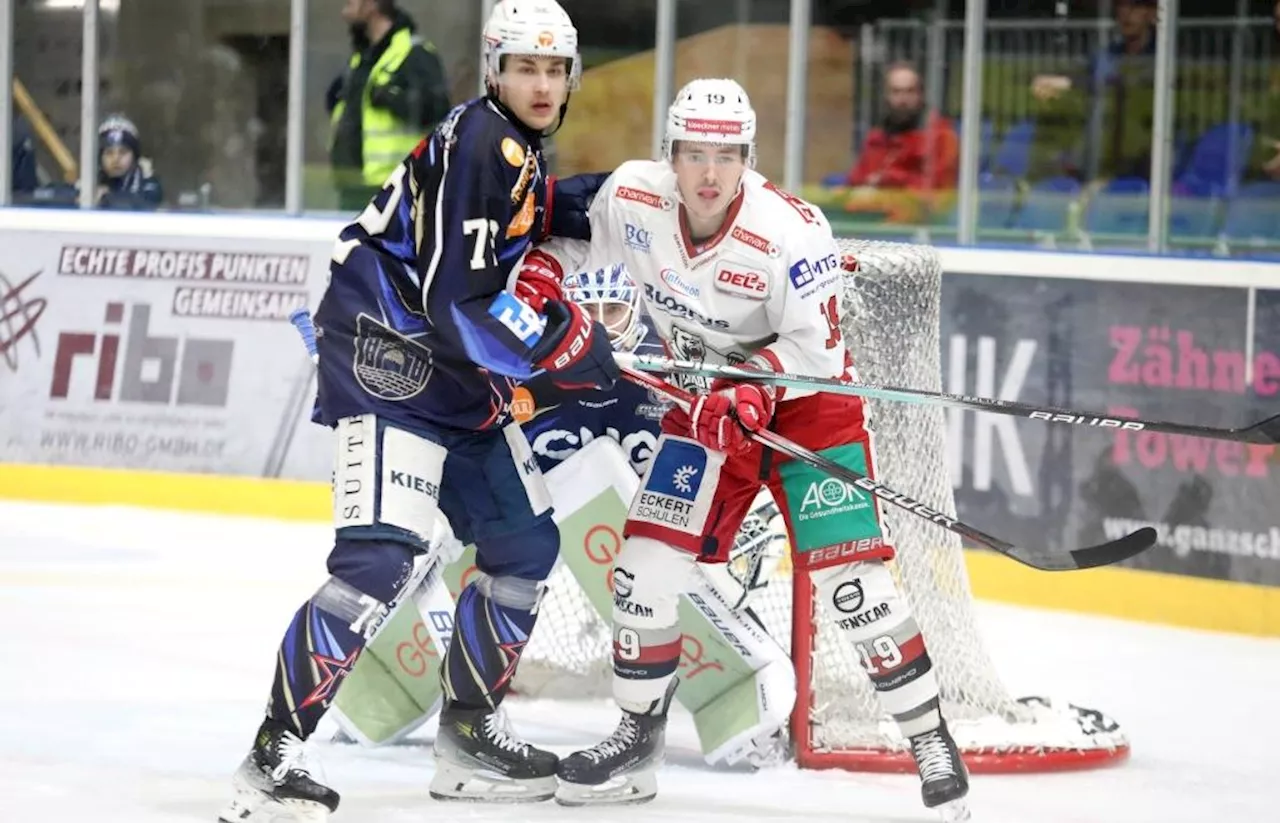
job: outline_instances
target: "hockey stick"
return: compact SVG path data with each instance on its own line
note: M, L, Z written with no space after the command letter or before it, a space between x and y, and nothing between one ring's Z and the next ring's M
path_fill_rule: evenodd
M866 476L838 464L771 431L761 430L748 434L752 439L791 458L807 463L835 477L973 542L1035 569L1046 571L1069 571L1099 567L1121 562L1146 550L1155 544L1158 535L1153 528L1145 527L1116 540L1063 553L1019 547L985 533L961 521L943 514ZM627 359L619 356L618 360L623 376L632 382L665 394L687 411L694 400L691 394L652 375L633 369Z
M690 375L762 383L776 386L853 395L889 401L932 405L994 413L1048 422L1127 431L1149 431L1269 445L1280 444L1280 414L1248 427L1240 428L1218 428L1037 406L1013 401L950 394L925 390L872 385L831 378L823 378L787 373L761 371L726 365L717 365L645 355L622 355L619 362L640 371Z

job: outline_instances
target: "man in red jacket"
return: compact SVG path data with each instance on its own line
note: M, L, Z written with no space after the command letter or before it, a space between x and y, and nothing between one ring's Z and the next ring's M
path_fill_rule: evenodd
M862 148L857 162L847 175L847 186L876 189L851 199L846 207L852 211L884 211L889 220L895 222L915 222L933 198L918 196L955 189L958 177L959 141L951 122L938 114L926 115L920 74L911 66L903 62L889 66L885 74L885 92L888 109L881 125L871 130Z

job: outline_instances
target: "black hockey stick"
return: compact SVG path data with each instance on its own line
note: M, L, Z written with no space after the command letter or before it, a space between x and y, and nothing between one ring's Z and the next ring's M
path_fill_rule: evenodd
M639 371L692 375L859 396L889 401L933 405L994 413L1049 422L1105 429L1158 432L1269 445L1280 444L1280 414L1248 427L1240 428L1219 428L1037 406L1013 401L950 394L925 390L872 385L831 378L823 378L672 359L647 355L630 355L619 361Z
M845 482L973 542L1035 569L1046 571L1069 571L1099 567L1121 562L1146 550L1155 544L1158 535L1153 528L1145 527L1116 540L1066 552L1055 552L1019 547L989 535L961 521L943 514L866 476L838 464L771 431L763 430L748 434L752 439L791 458L807 463ZM687 412L694 398L690 393L655 376L633 369L624 358L618 358L623 376L635 383L655 390L673 399Z

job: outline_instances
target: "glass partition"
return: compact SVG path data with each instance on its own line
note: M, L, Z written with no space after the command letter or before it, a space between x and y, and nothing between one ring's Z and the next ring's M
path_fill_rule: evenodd
M1156 6L1142 0L1116 0L1097 4L1093 13L1062 13L1042 18L989 21L984 50L982 149L979 162L978 241L1092 248L1147 248L1156 61Z
M211 0L122 0L101 3L101 89L99 123L111 126L103 136L104 158L113 155L108 144L137 142L141 173L158 181L162 208L196 210L281 209L284 204L285 150L287 123L289 0L218 2ZM134 181L127 180L122 187L133 194L114 198L115 207L144 208L151 195L137 192ZM103 163L100 188L111 188L105 178L117 174Z
M307 211L353 213L361 210L389 171L385 164L399 162L420 136L429 131L450 106L475 96L479 87L480 38L482 9L479 0L396 0L390 26L367 23L378 11L378 0L311 0L308 6L304 130L303 203ZM371 94L378 81L369 75L401 29L418 38L431 57L421 60L406 79L412 103L382 105L386 98ZM386 142L385 159L379 159L376 135L383 124L388 132L403 132ZM353 71L352 61L357 52L366 54L364 66ZM375 116L374 123L363 122L365 111ZM361 115L344 119L344 113Z
M561 0L578 29L584 72L581 90L573 93L564 126L547 142L548 158L553 173L560 176L613 169L623 161L651 156L655 62L655 36L656 0L617 0L605 4L594 0Z
M37 4L19 3L14 7L13 78L14 91L12 133L14 148L12 161L13 201L15 205L76 207L80 132L80 59L82 39L82 9L78 6L44 6ZM103 86L109 86L110 78L104 75Z
M1173 145L1169 170L1172 180L1167 215L1168 244L1171 251L1247 256L1280 254L1280 135L1280 77L1275 59L1280 41L1280 27L1272 17L1246 16L1248 3L1238 3L1234 17L1179 20Z
M943 3L928 4L916 11L895 11L892 17L871 17L865 8L816 2L809 45L806 155L804 196L822 206L839 234L948 242L955 239L959 158L959 117L963 55L963 20Z

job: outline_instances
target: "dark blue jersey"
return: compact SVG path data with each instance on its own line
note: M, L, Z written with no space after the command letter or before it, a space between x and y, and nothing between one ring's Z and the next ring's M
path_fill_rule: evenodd
M522 422L521 427L531 445L541 469L546 472L597 437L608 436L618 441L637 474L643 473L652 457L659 433L659 422L669 405L664 399L626 380L620 380L612 391L565 391L554 385L546 375L540 375L523 386L532 395L533 417ZM636 349L638 353L661 354L661 345L647 340Z
M539 135L524 128L494 100L482 97L456 107L414 151L355 221L344 228L335 246L330 283L316 313L321 373L318 400L322 422L370 412L407 420L468 429L482 429L509 423L512 388L535 371L530 353L545 329L546 319L506 291L513 267L541 230L547 198L546 170Z

